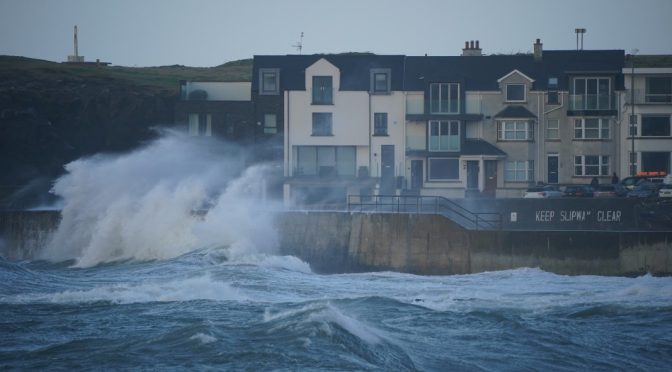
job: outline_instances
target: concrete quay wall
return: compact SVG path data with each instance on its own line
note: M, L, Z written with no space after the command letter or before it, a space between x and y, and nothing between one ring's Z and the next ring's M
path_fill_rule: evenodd
M328 273L356 272L390 270L425 275L463 274L528 267L537 267L550 272L571 275L638 275L649 273L656 275L672 275L672 232L587 232L565 231L469 231L440 215L418 214L353 213L327 212L286 212L277 216L277 224L280 235L282 253L294 255L310 263L315 271Z

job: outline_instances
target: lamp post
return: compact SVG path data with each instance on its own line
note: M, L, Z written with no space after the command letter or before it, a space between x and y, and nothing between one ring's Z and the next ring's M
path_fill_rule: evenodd
M635 151L635 136L637 133L637 118L634 111L635 105L634 84L634 80L635 66L634 57L637 53L639 49L633 49L630 54L631 72L631 99L630 106L631 104L630 125L629 129L631 140L631 152L629 156L630 166L630 175L635 177L636 169L636 161L637 157Z

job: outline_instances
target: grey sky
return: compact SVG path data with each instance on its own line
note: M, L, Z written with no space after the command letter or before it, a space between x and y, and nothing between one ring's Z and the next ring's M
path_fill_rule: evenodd
M75 23L79 28L79 51L88 60L100 59L117 65L144 66L179 64L194 66L215 66L227 61L251 57L255 54L297 54L293 46L304 31L304 54L327 52L368 51L381 54L434 55L458 55L466 40L479 40L485 54L531 51L534 40L541 37L545 49L576 49L575 27L587 28L584 40L584 49L639 49L641 54L672 54L672 0L464 0L460 1L436 0L333 0L329 1L313 0L265 1L259 0L106 0L0 0L0 54L63 61L72 51L72 34Z

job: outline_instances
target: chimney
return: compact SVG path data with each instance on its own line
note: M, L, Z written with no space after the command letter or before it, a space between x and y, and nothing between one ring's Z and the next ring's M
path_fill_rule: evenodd
M465 41L465 46L462 53L462 56L480 56L482 55L478 40L475 41L475 43L472 39L471 41Z
M535 43L533 44L534 56L534 61L539 62L542 60L543 48L543 44L541 43L539 38L537 38Z

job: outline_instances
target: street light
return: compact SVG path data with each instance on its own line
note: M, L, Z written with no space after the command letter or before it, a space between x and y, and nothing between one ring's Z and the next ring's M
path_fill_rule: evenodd
M630 166L630 175L635 177L636 169L636 161L637 157L635 151L635 136L637 133L637 118L634 111L635 106L634 87L634 79L635 67L634 56L638 53L638 49L633 49L630 54L631 74L631 101L630 103L631 107L630 121L630 128L629 128L631 140L631 152L629 156Z

